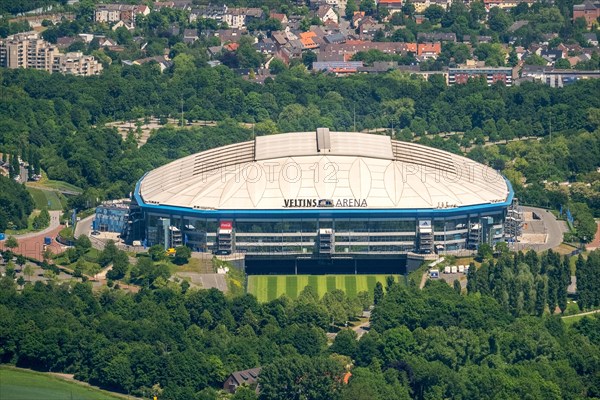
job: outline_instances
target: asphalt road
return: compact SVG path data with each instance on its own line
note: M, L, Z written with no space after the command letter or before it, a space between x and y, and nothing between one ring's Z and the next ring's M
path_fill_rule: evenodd
M539 251L547 250L558 246L562 243L564 234L567 230L566 224L562 221L558 221L554 215L549 211L543 208L523 206L522 208L525 212L530 211L535 212L542 220L548 236L545 244L529 244L517 243L515 250L532 249Z
M91 231L93 219L94 219L95 215L91 215L91 216L85 218L77 222L75 229L74 236L76 238L83 234L89 236Z
M49 211L50 217L50 223L48 227L42 231L32 232L20 235L12 235L18 239L23 239L32 238L40 236L46 236L46 234L55 230L60 224L60 219L61 211Z

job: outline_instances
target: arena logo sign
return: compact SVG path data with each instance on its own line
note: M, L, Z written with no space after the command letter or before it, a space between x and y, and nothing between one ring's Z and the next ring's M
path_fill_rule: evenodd
M368 207L366 199L345 198L336 200L330 199L284 199L283 208L318 208L322 207L331 208L364 208Z

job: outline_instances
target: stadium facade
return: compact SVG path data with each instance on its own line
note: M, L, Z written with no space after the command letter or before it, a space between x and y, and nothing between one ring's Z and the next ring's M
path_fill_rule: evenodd
M148 245L161 244L170 247L186 244L194 250L219 254L245 253L247 259L309 261L349 263L354 265L369 260L399 259L408 254L445 253L477 248L482 242L492 244L505 239L505 226L513 199L511 184L494 170L474 161L451 153L417 144L391 140L388 136L349 132L333 132L320 127L316 132L300 132L258 137L254 140L213 149L179 159L146 174L136 185L129 220L127 236L130 240L142 240Z

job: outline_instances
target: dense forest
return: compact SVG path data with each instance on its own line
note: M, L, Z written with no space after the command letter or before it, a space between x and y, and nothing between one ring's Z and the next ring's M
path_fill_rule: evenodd
M600 80L581 81L563 88L552 88L535 82L513 87L487 86L485 80L475 79L466 84L448 87L440 76L432 76L428 81L396 71L377 76L357 75L341 79L324 74L311 74L301 65L286 69L262 85L242 79L227 67L197 67L192 56L182 53L175 56L172 70L161 74L156 66L110 66L101 76L85 78L27 70L2 70L0 76L0 150L40 165L51 179L63 180L88 190L70 205L80 208L106 198L122 197L131 191L136 180L149 170L176 158L198 151L251 138L253 134L260 135L282 132L313 130L320 126L338 130L365 130L384 127L399 140L411 140L466 155L502 171L512 182L518 195L525 203L552 207L569 206L575 216L578 240L591 240L594 231L592 215L600 215L600 101ZM115 129L103 126L108 121L139 119L155 116L166 122L167 117L180 118L182 104L184 117L189 120L220 120L218 127L179 129L172 126L159 129L143 147L137 148L135 123L124 140ZM504 141L525 137L541 138L541 141L517 141L504 145ZM552 182L571 181L571 186L552 186ZM237 122L255 123L252 129L242 128ZM438 133L455 133L442 138Z
M13 229L20 229L27 228L28 224L28 218L33 210L34 206L32 198L22 185L7 177L0 175L0 233L8 228Z
M600 318L588 317L567 326L558 316L549 316L549 310L562 300L552 300L565 284L562 273L563 260L555 253L502 254L493 268L484 266L469 278L469 294L461 294L443 282L429 281L423 290L390 279L380 291L372 317L371 331L357 340L355 331L341 328L330 347L326 337L337 309L352 315L373 301L373 293L366 298L366 304L350 300L340 291L329 292L321 299L307 286L296 301L285 297L260 305L252 295L227 296L216 290L189 290L173 283L131 294L108 288L95 294L88 283L62 284L27 283L20 292L11 278L0 279L0 361L40 370L73 373L79 379L114 390L137 395L160 393L160 399L217 399L216 391L231 372L262 365L260 399L437 399L442 398L483 399L529 398L534 399L572 399L600 397ZM580 270L588 274L590 284L598 285L600 270L600 252L591 253ZM252 390L242 390L232 398L256 399ZM348 385L342 383L342 377L349 367L352 375ZM599 304L595 286L589 305Z

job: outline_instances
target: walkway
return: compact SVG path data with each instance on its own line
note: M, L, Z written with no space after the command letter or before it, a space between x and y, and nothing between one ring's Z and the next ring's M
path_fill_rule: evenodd
M50 217L50 223L48 227L40 231L25 233L27 234L15 235L11 235L18 239L25 239L39 236L43 236L50 232L53 232L60 224L60 219L61 211L49 211Z
M597 228L595 236L593 241L586 245L586 249L592 251L597 249L600 248L600 222L597 222Z
M600 309L596 309L598 310L594 310L577 314L570 315L561 317L562 319L566 319L575 317L579 317L587 315L595 314L600 312Z

